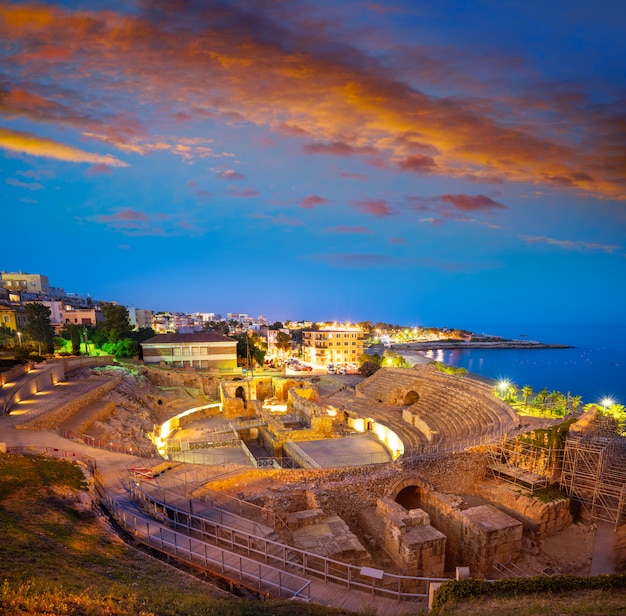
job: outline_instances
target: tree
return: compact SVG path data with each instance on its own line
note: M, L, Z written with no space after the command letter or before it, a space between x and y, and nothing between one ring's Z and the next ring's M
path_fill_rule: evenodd
M12 348L16 346L16 341L17 337L15 332L11 328L4 326L0 325L0 348Z
M270 325L268 329L273 330L280 330L284 328L284 326L282 322L277 321Z
M52 327L50 318L51 312L49 307L37 302L29 303L24 306L24 313L27 323L24 330L32 340L38 344L39 348L39 356L42 352L42 345L48 351L53 348L54 334L54 328Z
M532 386L528 385L524 385L521 389L522 394L524 398L524 405L527 405L528 402L528 398L533 394L533 390Z
M123 338L129 338L131 334L131 328L128 310L125 306L119 305L107 304L102 307L102 311L104 319L97 328L100 335L104 342L117 343L117 341Z
M237 342L237 352L238 364L246 367L247 368L253 368L256 362L260 367L264 364L265 352L257 346L254 339L246 333L243 333L232 336Z
M573 411L575 412L576 410L580 405L582 401L582 396L578 395L576 396L571 396L569 400L570 405Z
M279 331L276 337L276 345L279 350L285 352L291 350L291 336L285 332Z
M381 368L380 364L375 361L369 359L364 362L359 366L358 370L361 375L365 377L368 377L372 375Z
M130 338L136 342L140 343L151 338L155 336L155 331L150 327L143 327L135 331L130 332Z
M406 368L411 367L409 363L404 357L393 351L386 350L383 355L383 359L381 365L388 367L399 367Z
M547 399L549 395L547 388L542 388L537 394L535 400L536 401L538 402L540 406L544 406Z

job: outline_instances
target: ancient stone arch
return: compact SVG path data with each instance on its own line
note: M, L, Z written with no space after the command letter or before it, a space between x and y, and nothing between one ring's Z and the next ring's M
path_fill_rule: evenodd
M406 392L404 396L403 405L407 406L412 405L419 401L420 396L419 393L413 390L410 390Z
M421 508L422 502L422 497L425 491L432 490L431 486L424 480L413 475L403 477L390 486L386 495L401 505L408 510Z
M240 398L244 401L244 405L245 405L246 399L244 388L243 386L238 386L235 391L235 396L236 398Z

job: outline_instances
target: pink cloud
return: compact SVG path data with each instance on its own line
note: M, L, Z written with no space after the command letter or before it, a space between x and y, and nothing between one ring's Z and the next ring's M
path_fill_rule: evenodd
M331 202L327 199L323 198L316 195L311 195L303 198L300 202L299 207L305 209L313 209L318 206L322 205L326 205Z
M202 201L206 200L213 196L213 194L203 189L200 189L195 181L192 180L187 183L194 191L195 195Z
M360 200L350 202L357 209L363 212L379 218L391 216L395 213L393 211L389 206L387 201L383 199L372 199L367 198Z
M339 225L339 226L328 228L327 231L331 233L354 234L372 234L372 232L369 228L362 226L353 226Z
M227 169L221 169L217 171L216 175L221 179L232 181L236 181L245 179L245 176L231 169L225 168Z
M246 187L248 188L240 189L231 188L226 192L230 196L236 197L249 198L259 196L259 192L255 189L250 187Z
M476 211L491 211L495 209L506 209L506 206L484 195L480 194L474 196L462 194L454 195L445 194L438 197L442 202L451 204L456 208L463 211L467 211L471 212Z
M104 163L97 163L87 168L87 175L109 174L113 172L110 166Z
M112 215L100 215L95 217L97 222L106 223L120 224L144 222L148 222L150 218L145 212L141 212L129 209L127 209Z
M414 154L399 162L398 167L404 171L412 171L416 173L429 173L436 169L437 165L432 157L421 154Z
M368 146L354 146L344 142L338 141L328 143L312 143L303 145L303 150L305 154L326 154L336 156L367 155L374 155L379 152L375 148Z
M340 177L347 179L367 180L369 178L365 175L360 173L340 172Z
M279 214L278 216L273 216L261 213L256 213L251 215L252 218L263 220L267 220L274 224L282 226L297 227L303 226L305 222L297 218L292 218L288 217L283 214Z

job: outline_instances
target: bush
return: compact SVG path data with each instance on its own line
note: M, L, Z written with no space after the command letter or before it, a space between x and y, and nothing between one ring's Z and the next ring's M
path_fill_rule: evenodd
M447 604L472 597L489 596L517 596L526 594L545 593L560 593L595 590L626 589L626 575L603 575L584 578L570 575L553 577L509 578L492 582L471 578L458 581L451 580L443 583L435 593L433 603L433 608L438 608Z

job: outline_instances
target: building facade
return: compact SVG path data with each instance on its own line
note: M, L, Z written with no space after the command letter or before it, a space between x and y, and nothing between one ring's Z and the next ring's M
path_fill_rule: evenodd
M0 275L6 289L10 291L23 293L46 294L50 291L49 281L47 276L38 274L30 274L19 272L2 272Z
M303 330L302 349L304 360L312 364L323 365L332 364L339 365L356 363L358 358L364 351L365 333L359 329L345 328L347 329L319 330Z
M218 369L223 370L231 370L237 367L236 341L226 336L212 332L199 332L197 333L189 333L163 334L155 336L141 343L144 364L153 364L162 362L173 367L183 368L187 367L202 370Z

